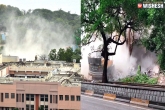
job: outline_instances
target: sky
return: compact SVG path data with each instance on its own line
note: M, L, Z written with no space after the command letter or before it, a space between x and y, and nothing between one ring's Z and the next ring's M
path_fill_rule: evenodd
M0 0L0 4L9 5L16 7L17 7L21 10L26 10L26 11L30 9L33 9L31 10L39 8L41 9L45 8L43 9L48 9L53 11L61 9L67 12L70 11L70 13L75 14L81 15L80 14L80 10L81 0Z

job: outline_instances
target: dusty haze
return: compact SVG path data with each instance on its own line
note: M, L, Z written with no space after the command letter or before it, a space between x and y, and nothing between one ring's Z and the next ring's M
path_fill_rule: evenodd
M158 66L156 63L157 59L156 60L156 56L153 52L147 51L146 51L144 47L134 45L131 57L129 54L129 50L126 44L126 43L123 45L119 45L117 48L116 55L109 57L110 60L113 60L113 65L110 67L108 67L108 76L109 80L117 80L121 78L123 78L127 76L131 76L136 74L137 69L138 65L141 65L141 68L142 72L145 72L149 70L157 71L157 69L154 70L154 68ZM90 46L94 46L95 50L101 43L103 42L98 39L94 42L87 46L83 47L85 49L82 49L83 56L82 57L82 64L81 62L82 68L81 66L82 74L83 74L88 78L90 79L88 72L89 72L88 58L88 54L92 52L90 48L92 47ZM115 46L116 45L112 43L110 46L112 48L108 51L113 51ZM95 54L93 53L92 57L96 57ZM115 34L117 33L112 33Z
M13 18L13 16L15 15L11 14L7 17L12 18L5 24L6 26L8 31L8 35L6 39L6 44L3 53L4 55L8 55L17 56L20 58L25 58L28 60L34 60L36 54L37 55L41 55L43 54L48 55L48 54L52 48L53 49L56 48L56 49L68 47L73 45L73 31L70 26L63 26L63 24L56 22L57 23L50 22L40 17L37 17L33 15L28 17L26 16L19 18Z

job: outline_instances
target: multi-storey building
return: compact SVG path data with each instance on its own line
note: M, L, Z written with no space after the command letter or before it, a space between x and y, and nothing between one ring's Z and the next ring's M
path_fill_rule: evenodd
M17 108L20 110L39 110L37 109L41 106L44 106L44 110L63 110L76 109L76 110L80 109L80 92L81 90L79 86L73 87L75 86L69 87L61 86L61 84L60 83L52 82L35 82L23 81L19 81L17 82L0 84L0 110L14 110L12 109Z
M20 110L38 110L39 107L43 106L45 110L79 110L80 108L80 93L81 89L80 87L80 83L83 78L82 75L78 74L80 69L79 64L73 64L72 66L67 64L63 64L66 62L51 62L52 66L47 66L46 67L45 62L29 62L31 63L26 62L25 61L26 65L17 65L18 62L8 62L7 65L1 65L0 68L0 110L14 110L12 109L17 108ZM1 61L3 64L2 60Z

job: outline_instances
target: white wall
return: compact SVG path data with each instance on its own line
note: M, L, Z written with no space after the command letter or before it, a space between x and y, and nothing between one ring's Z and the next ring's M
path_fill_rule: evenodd
M6 72L6 68L2 68L4 69L0 70L0 77L5 77L7 73Z

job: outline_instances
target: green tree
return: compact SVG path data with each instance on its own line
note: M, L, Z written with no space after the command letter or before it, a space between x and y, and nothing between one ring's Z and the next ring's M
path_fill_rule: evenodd
M65 49L62 48L61 47L57 53L57 59L59 60L66 61L65 53Z
M56 60L57 56L56 49L52 49L49 54L49 59L54 60Z
M96 38L101 37L103 41L102 56L104 59L104 67L103 71L102 80L103 83L107 83L108 81L107 76L107 72L108 56L111 56L116 54L117 45L121 45L125 43L126 39L126 31L128 28L133 30L137 30L134 28L139 26L135 19L136 18L137 6L138 1L136 0L120 0L116 1L110 0L82 0L81 5L81 19L83 30L82 30L85 34L84 33L84 37L82 40L82 45L86 45L92 42L93 41L95 41ZM108 52L108 47L109 43L115 43L116 45L115 51L111 53ZM125 37L123 41L120 41L120 39L121 35L125 35L123 36ZM112 34L115 31L119 34L112 36ZM95 39L94 40L91 40L94 34L96 35ZM134 10L134 12L130 12L133 10Z
M76 62L79 63L80 63L81 55L81 49L79 48L77 48L74 52L72 56L72 60L75 59L76 59Z
M66 49L65 53L65 57L67 62L72 62L73 49L70 47Z
M72 59L73 62L73 59L76 59L76 62L79 63L80 63L81 56L81 52L80 48L78 48L73 52Z
M44 106L43 105L39 107L38 110L44 110Z
M149 10L148 10L147 14L150 16L145 18L147 22L146 23L154 26L153 27L151 34L150 33L150 37L148 34L144 34L142 40L141 40L143 45L149 50L156 53L157 55L158 62L160 66L161 70L165 70L165 41L164 43L165 39L165 28L164 23L165 21L164 16L165 18L164 9L151 9Z
M81 29L77 29L74 34L75 44L78 46L80 46L81 42Z

